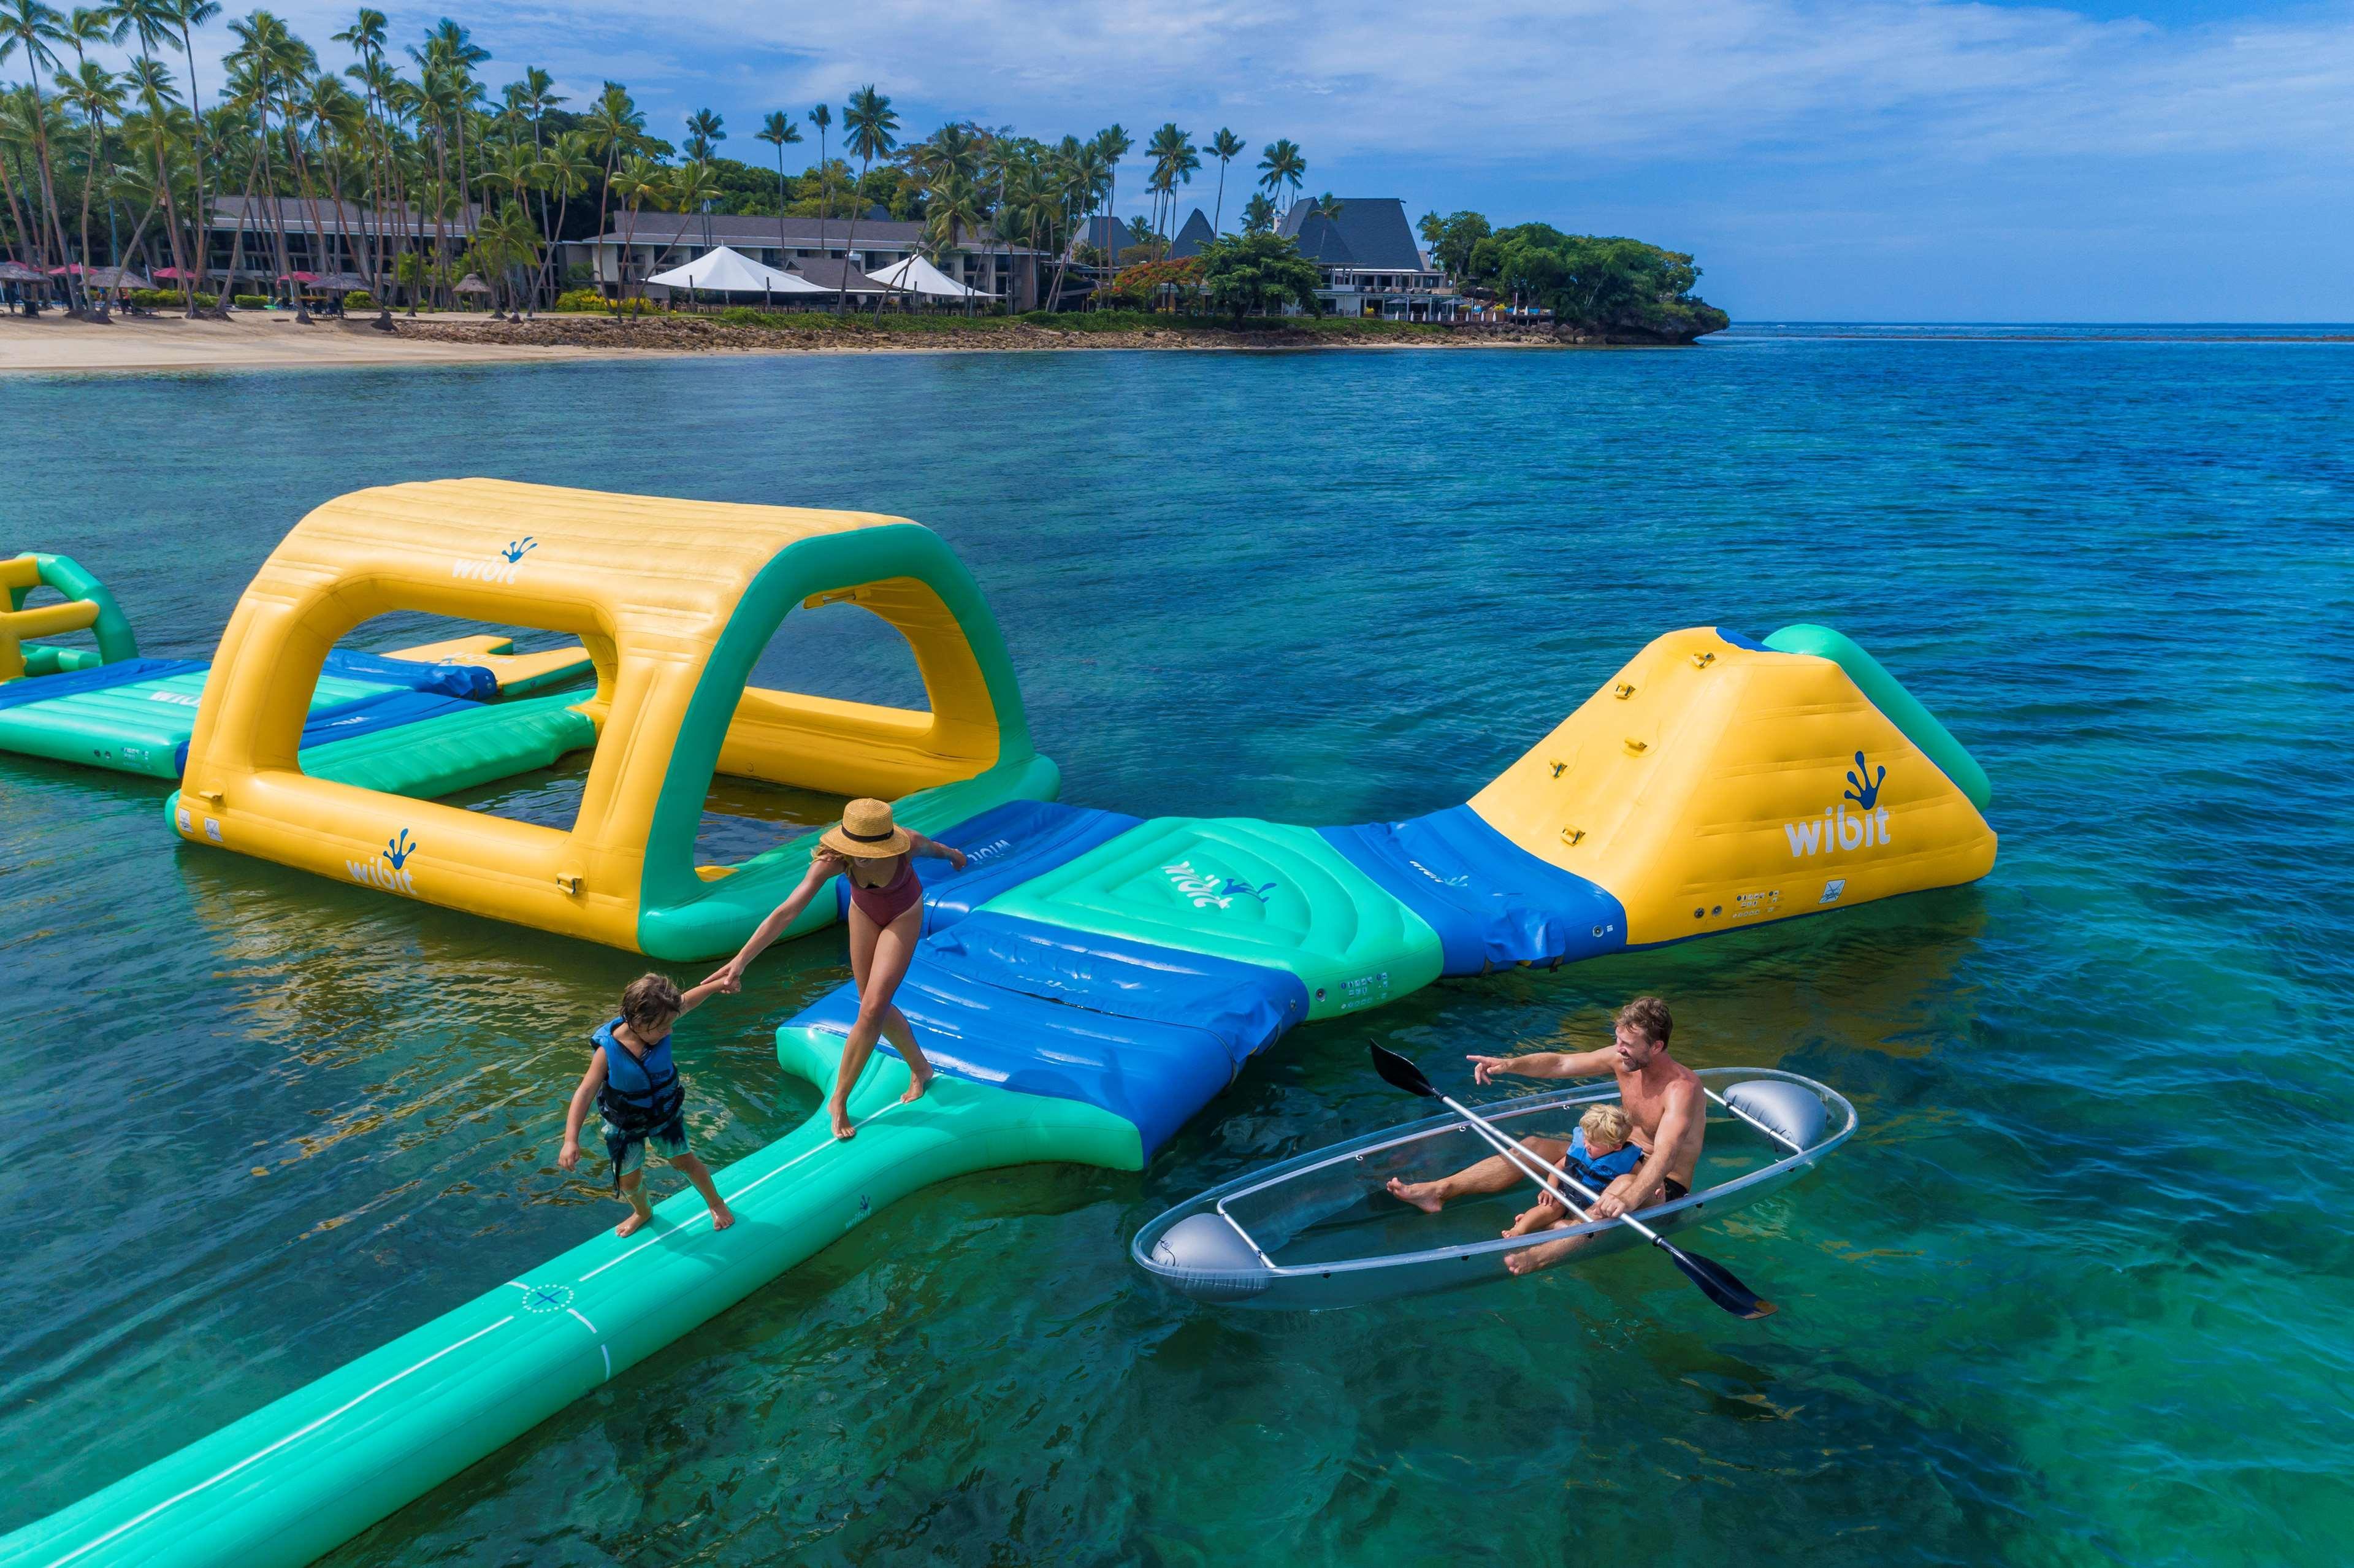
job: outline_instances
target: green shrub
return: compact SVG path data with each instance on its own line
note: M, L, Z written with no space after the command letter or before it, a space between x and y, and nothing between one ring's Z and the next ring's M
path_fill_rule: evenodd
M373 309L376 303L370 293L365 291L351 291L343 295L342 305L346 311Z
M184 304L184 296L175 290L164 289L128 290L123 296L126 302L148 308L161 308L178 307ZM195 298L200 308L210 308L216 302L216 296L199 292Z
M578 288L563 291L558 296L554 308L558 312L610 313L610 304L599 291L591 288Z
M252 310L262 310L270 308L272 302L269 297L247 294L233 295L233 303L236 308Z

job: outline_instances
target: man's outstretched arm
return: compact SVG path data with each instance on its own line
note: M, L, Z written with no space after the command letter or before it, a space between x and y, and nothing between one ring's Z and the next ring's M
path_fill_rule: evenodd
M1610 1075L1615 1072L1615 1050L1606 1048L1584 1053L1541 1052L1514 1056L1467 1055L1474 1066L1475 1082L1485 1086L1500 1075L1560 1079Z

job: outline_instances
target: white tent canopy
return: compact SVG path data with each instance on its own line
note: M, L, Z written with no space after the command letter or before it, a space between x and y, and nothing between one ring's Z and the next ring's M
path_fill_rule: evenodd
M728 247L722 246L686 264L649 277L645 282L659 286L720 292L828 294L834 292L799 275L766 266Z
M945 275L918 255L911 255L890 268L870 272L874 279L894 290L942 298L992 298L996 296L958 282Z

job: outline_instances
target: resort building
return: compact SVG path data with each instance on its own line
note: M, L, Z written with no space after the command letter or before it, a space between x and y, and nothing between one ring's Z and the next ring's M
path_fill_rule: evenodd
M1329 217L1313 203L1299 202L1288 209L1278 227L1320 270L1322 284L1316 292L1329 314L1406 321L1455 320L1460 302L1458 293L1421 254L1400 198L1349 198L1341 202L1337 215Z
M482 209L478 203L438 218L415 207L385 210L344 201L277 197L217 196L207 202L207 266L213 279L232 272L237 278L271 283L289 272L304 278L366 279L375 275L380 253L393 259L407 251L430 252L438 241L453 256L470 241ZM285 256L278 254L279 232L283 227Z
M686 265L723 245L765 266L801 274L827 288L858 293L883 289L871 277L925 251L925 224L876 217L843 218L652 213L610 217L611 228L598 238L560 242L558 260L567 279L587 277L607 290L664 299L669 291L642 280ZM1041 291L1039 252L976 236L931 260L949 280L1003 300L1016 312L1034 309Z

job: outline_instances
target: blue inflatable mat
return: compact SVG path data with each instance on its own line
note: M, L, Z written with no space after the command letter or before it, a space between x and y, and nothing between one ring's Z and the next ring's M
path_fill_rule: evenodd
M1232 1067L1225 1043L1205 1028L1103 1014L974 981L945 971L919 956L896 993L895 1005L908 1019L929 1061L950 1075L1034 1095L1081 1101L1106 1108L1135 1124L1147 1156L1231 1081ZM846 1034L857 1016L856 987L845 983L791 1021L790 1024Z
M1046 801L1017 800L1000 805L929 837L965 853L969 860L963 872L954 871L947 862L927 859L917 863L924 885L924 933L928 936L953 926L991 897L1073 859L1138 824L1140 819L1129 815ZM846 877L834 882L838 917L847 918L850 896Z
M488 701L500 694L497 678L489 668L475 664L423 662L358 652L334 650L327 654L322 673L353 680L454 697Z
M1081 931L983 910L924 945L923 958L942 973L1113 1016L1203 1028L1219 1041L1231 1074L1308 1014L1309 1000L1304 983L1290 971L1121 938Z
M200 662L166 659L133 658L80 671L21 678L0 684L0 711L55 698L105 690L117 686L206 670L207 666Z
M386 689L360 698L313 711L305 723L299 745L302 749L334 741L350 739L447 714L477 710L482 705L465 699L401 689ZM175 754L175 768L184 772L188 743L183 740Z
M1322 836L1356 867L1430 925L1441 939L1445 974L1464 976L1514 963L1557 963L1625 948L1626 913L1617 899L1596 885L1537 859L1506 839L1466 804L1405 821L1320 830Z

